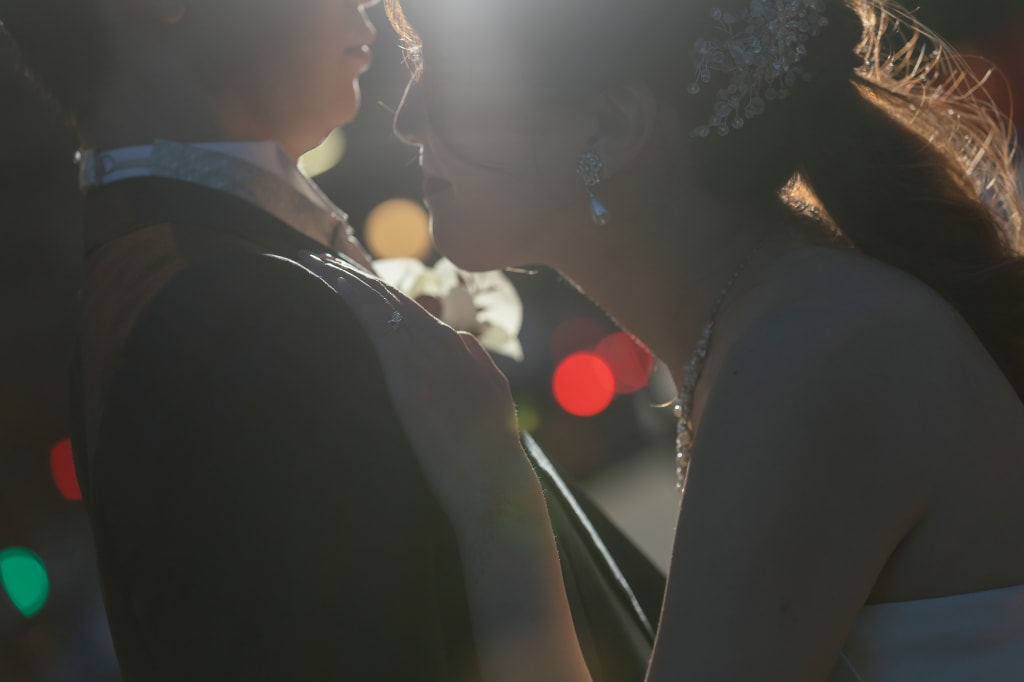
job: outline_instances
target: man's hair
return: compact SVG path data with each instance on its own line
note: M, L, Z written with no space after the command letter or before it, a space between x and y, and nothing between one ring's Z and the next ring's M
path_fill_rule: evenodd
M108 36L96 0L0 0L0 21L6 34L13 40L20 64L26 75L53 101L63 114L73 121L87 114L92 104L92 99L106 69L110 53Z

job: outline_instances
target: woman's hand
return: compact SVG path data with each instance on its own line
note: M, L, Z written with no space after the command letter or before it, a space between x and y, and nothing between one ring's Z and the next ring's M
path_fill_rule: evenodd
M457 535L483 679L489 682L590 682L590 678L575 634L545 503L537 480L521 448L508 382L474 336L454 331L411 300L367 274L328 257L308 256L304 263L324 275L324 267L338 269L333 284L361 320L380 357L391 397L428 480L451 518Z
M475 337L467 333L459 333L429 314L418 304L377 279L330 257L309 255L306 264L323 273L324 266L338 270L334 285L362 322L379 355L392 400L431 485L458 526L478 522L479 517L524 496L537 483L519 442L516 417L508 382Z

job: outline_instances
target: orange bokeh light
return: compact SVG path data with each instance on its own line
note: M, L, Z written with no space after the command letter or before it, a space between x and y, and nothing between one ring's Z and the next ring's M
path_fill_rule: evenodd
M415 258L422 259L428 257L433 248L430 233L428 213L422 205L409 199L399 198L384 201L372 210L365 222L365 243L376 258Z

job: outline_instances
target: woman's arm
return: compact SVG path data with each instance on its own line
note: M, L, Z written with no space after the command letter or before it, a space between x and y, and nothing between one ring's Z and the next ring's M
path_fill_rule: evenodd
M554 538L540 486L520 445L512 400L507 381L474 336L456 333L407 298L353 270L334 285L363 322L379 353L393 399L430 482L447 510L458 538L482 673L486 682L591 682L576 635L560 569ZM395 331L385 323L397 309L404 319Z
M648 682L673 682L683 677L704 682L824 682L835 667L854 622L891 558L927 512L935 472L952 461L955 393L943 374L934 370L956 359L928 334L935 326L914 319L914 308L894 302L792 315L750 331L712 362L690 476L680 516L661 623Z
M455 523L484 679L488 682L520 682L526 680L541 682L591 682L575 633L550 524L539 485L520 488L514 499L494 506L474 521L465 519ZM509 457L526 458L520 451L507 453Z

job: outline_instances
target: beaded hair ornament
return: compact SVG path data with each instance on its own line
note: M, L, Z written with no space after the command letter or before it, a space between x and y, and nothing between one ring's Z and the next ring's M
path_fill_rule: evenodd
M746 121L764 113L766 102L789 97L790 89L802 81L809 81L812 75L798 64L807 53L806 43L829 24L824 14L824 0L751 0L750 7L737 14L717 8L711 9L711 17L725 37L697 40L695 46L697 63L695 81L686 88L689 94L696 95L715 78L716 73L728 74L730 78L728 85L718 90L713 113L705 124L693 129L692 136L707 137L714 131L724 137L733 129L742 128Z

